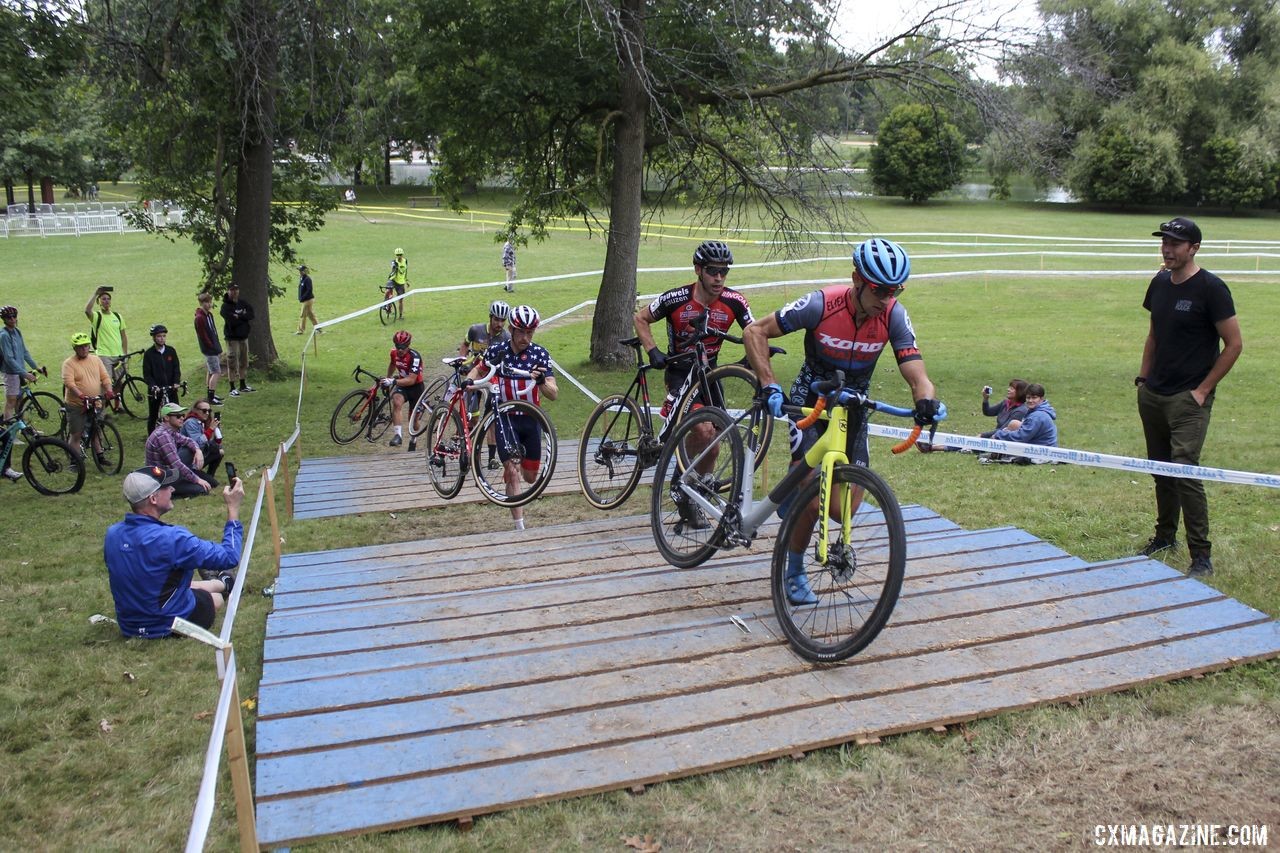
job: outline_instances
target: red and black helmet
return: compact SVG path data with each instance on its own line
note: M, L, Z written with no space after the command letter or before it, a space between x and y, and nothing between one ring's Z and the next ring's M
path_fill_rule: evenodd
M398 348L402 348L406 347L411 343L412 339L411 333L405 330L399 330L393 336L393 343Z

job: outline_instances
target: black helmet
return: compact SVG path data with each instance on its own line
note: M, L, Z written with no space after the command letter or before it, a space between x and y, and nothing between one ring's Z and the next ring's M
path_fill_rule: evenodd
M166 335L168 331L167 327L162 324L156 324L150 327L149 332L150 336L155 337L157 334L166 333Z
M709 240L703 242L695 251L693 255L693 263L698 266L703 266L709 264L732 265L733 261L732 253L728 246L723 241Z

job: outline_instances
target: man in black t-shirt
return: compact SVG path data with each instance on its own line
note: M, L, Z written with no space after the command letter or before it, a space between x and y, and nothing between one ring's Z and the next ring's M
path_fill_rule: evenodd
M1161 224L1153 236L1162 237L1163 269L1151 280L1142 306L1150 312L1150 325L1135 383L1149 460L1197 466L1209 424L1216 386L1233 367L1242 350L1241 332L1230 292L1222 279L1200 268L1194 258L1202 240L1201 229L1190 219L1178 217ZM1157 515L1154 536L1139 553L1148 557L1173 547L1180 514L1192 562L1187 575L1197 577L1212 574L1207 501L1203 485L1199 480L1154 475Z

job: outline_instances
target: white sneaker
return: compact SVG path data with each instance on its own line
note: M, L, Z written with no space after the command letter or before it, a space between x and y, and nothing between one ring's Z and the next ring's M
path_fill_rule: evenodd
M240 391L237 389L232 389L230 393L231 398L232 397L236 397L240 396Z
M22 474L12 468L6 468L3 473L3 476L8 479L15 482L22 478Z

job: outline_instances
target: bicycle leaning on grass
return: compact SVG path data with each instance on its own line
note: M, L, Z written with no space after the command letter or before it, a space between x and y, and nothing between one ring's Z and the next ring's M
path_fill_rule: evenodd
M706 312L698 320L692 349L665 357L667 366L677 367L690 362L690 370L676 395L662 429L655 433L647 377L651 366L646 362L638 336L618 342L635 350L636 374L626 392L603 398L587 418L578 448L577 465L580 487L588 502L603 511L621 506L635 490L644 471L656 463L663 443L674 427L699 405L713 405L736 415L750 410L759 385L751 368L740 362L710 368L703 340L709 336L740 344L742 339L708 326ZM742 435L753 450L756 467L765 459L772 434L772 419L765 413L744 423ZM770 345L770 355L786 354L784 349Z
M331 416L330 435L337 444L350 444L364 432L369 442L376 442L392 424L391 388L382 382L383 378L357 365L351 375L358 383L362 375L374 380L370 388L353 390L342 397Z
M86 455L91 455L96 466L101 473L112 475L119 473L123 466L123 444L118 430L108 417L105 408L105 399L101 396L84 398L84 426L80 436L81 446Z
M21 471L26 480L41 494L58 495L78 492L83 485L85 477L84 466L79 463L79 455L63 440L56 436L40 434L19 415L0 425L0 461L12 468L12 454L17 448L16 443L20 435L26 446L22 456Z
M15 415L24 421L39 434L66 439L67 423L64 402L54 394L44 391L34 391L30 383L23 379L21 385ZM47 377L47 369L41 368L38 373Z
M680 423L660 454L651 499L651 525L658 550L673 566L690 567L704 562L719 549L750 546L761 527L781 506L785 510L772 555L770 587L775 614L790 644L801 657L821 663L845 659L868 645L885 625L897 601L906 561L905 527L897 500L888 484L870 469L850 463L846 450L850 409L858 407L908 418L914 409L891 406L844 387L844 373L837 371L836 379L811 385L819 397L814 408L783 406L788 417L804 416L795 428L805 430L820 418L830 421L820 439L764 498L754 500L754 476L745 472L746 449L740 432L747 420L768 412L764 399L759 395L751 409L735 418L716 408L703 408ZM902 453L914 444L922 429L918 425L892 452ZM715 433L709 445L704 437L708 423ZM945 407L940 407L938 420L945 418Z
M495 401L492 385L497 376L530 379L532 374L524 370L494 365L485 378L463 381L433 412L425 434L428 471L433 487L442 498L451 499L458 494L469 468L477 487L490 503L510 508L522 506L537 498L546 488L554 471L558 454L557 437L554 425L541 407L522 400ZM499 456L523 469L524 446L512 421L522 417L538 431L539 458L533 481L517 480L524 487L515 493L508 493L504 464L489 466L483 462L484 437L492 430L499 449ZM457 369L465 359L460 356L445 360ZM483 402L477 401L475 394L483 395ZM476 412L471 411L471 405L479 405Z

